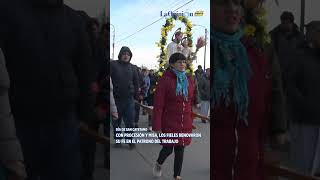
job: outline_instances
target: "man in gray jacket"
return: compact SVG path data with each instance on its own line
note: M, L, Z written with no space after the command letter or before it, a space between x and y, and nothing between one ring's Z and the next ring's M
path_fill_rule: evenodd
M320 116L319 112L320 106L320 87L319 83L320 69L320 21L311 21L306 28L306 39L307 41L304 47L300 50L290 66L288 74L289 79L288 84L288 99L291 118L290 131L291 146L290 147L290 166L299 172L310 175L318 175L320 172Z
M115 136L116 128L120 127L123 118L126 128L134 128L135 106L135 99L137 99L139 91L139 80L138 73L134 65L130 63L132 56L132 52L128 47L124 46L120 50L117 61L111 61L110 66L110 74L112 79L113 85L113 93L118 112L119 116L118 120L112 122L114 129L114 137L116 141L116 146L120 146L120 138ZM131 149L135 147L134 143L129 145ZM128 138L128 142L131 138Z
M9 79L5 64L4 57L0 48L0 180L1 176L5 176L5 170L8 176L9 180L13 179L18 180L22 180L26 178L25 168L22 162L23 160L22 150L19 142L16 136L14 121L11 111L9 101L8 95L9 83ZM1 168L3 168L3 172L1 172Z

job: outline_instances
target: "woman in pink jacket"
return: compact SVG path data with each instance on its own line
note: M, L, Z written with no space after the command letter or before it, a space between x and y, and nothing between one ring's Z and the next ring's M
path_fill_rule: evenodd
M187 76L185 71L186 67L186 57L180 53L174 53L169 60L170 66L158 83L156 90L154 99L153 122L153 130L159 133L192 133L192 124L193 120L192 115L192 105L196 104L195 101L195 84L191 77ZM177 143L166 143L162 141L161 145L164 147L161 150L153 171L154 176L161 176L161 166L169 155L174 151L175 152L174 165L174 178L179 180L182 167L184 148L191 143L191 138L184 138L172 137L169 139Z

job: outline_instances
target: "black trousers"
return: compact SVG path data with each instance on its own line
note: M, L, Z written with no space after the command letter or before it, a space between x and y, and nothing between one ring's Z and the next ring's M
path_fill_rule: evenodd
M174 178L178 176L180 176L182 168L184 153L184 146L176 146L166 147L164 145L159 154L159 156L157 162L161 165L163 164L167 157L171 154L172 154L174 148L175 155L174 160Z
M96 150L96 142L95 138L87 136L88 135L82 135L80 136L81 148L81 157L82 163L81 180L93 180L93 176L95 168ZM111 144L107 143L104 148L104 166L106 169L110 169L110 145ZM109 120L105 119L103 124L104 126L104 134L106 137L110 137L110 120L108 119ZM92 122L89 126L90 129L93 130L98 133L99 127L99 122Z
M140 115L139 117L140 113L140 105L136 104L135 105L135 112L134 123L136 123L136 125L139 121ZM141 102L140 100L139 103Z
M27 180L79 180L80 178L81 167L79 133L79 122L76 111L71 111L59 114L51 114L51 116L43 117L40 115L31 115L24 118L20 116L16 116L16 131L23 150L24 160L26 167L28 177Z
M106 169L110 169L110 143L106 143L108 144L105 144L104 149L104 166ZM109 138L110 138L110 121L113 121L110 119L104 121L104 135Z
M87 135L81 135L80 138L80 145L82 165L81 176L81 180L93 180L93 176L95 168L96 148L96 141L94 138ZM89 126L90 129L98 133L99 123L97 122L92 122Z

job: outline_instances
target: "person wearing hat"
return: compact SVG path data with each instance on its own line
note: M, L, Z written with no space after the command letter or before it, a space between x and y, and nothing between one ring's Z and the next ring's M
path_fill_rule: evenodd
M174 36L173 38L172 36L172 42L169 43L167 47L167 58L169 61L170 56L175 53L178 52L182 52L183 48L182 43L183 36L183 32L181 32L181 28L179 28L175 31Z
M192 106L198 104L195 95L195 83L190 76L186 76L186 57L181 53L175 53L170 56L169 62L170 66L158 82L154 96L153 120L152 125L153 132L162 133L192 133L192 124L193 120L192 115ZM175 154L174 161L174 173L173 175L175 180L181 180L181 173L185 147L191 143L191 138L171 138L171 140L176 142L172 144L164 142L164 139L161 139L162 150L160 152L153 170L153 176L160 177L162 173L161 169L163 164L167 158L174 150Z
M113 121L114 133L114 138L116 141L116 146L120 146L119 142L119 138L117 138L115 134L116 132L116 128L119 128L121 124L121 120L123 120L125 124L126 128L134 128L135 106L135 100L133 100L139 96L139 78L137 68L132 64L130 62L132 58L132 54L131 50L127 47L123 46L120 51L118 56L118 60L110 62L110 74L112 79L113 85L113 89L114 97L118 111L118 119ZM135 147L134 143L129 145L131 149ZM127 138L130 139L132 138Z
M197 79L201 78L204 74L204 71L201 65L198 65L198 67L196 71L195 72L196 79Z
M282 81L285 82L288 80L288 68L291 61L294 57L295 56L294 52L303 44L304 39L304 35L300 32L298 26L295 24L294 19L294 15L290 12L286 11L281 14L280 20L281 18L281 24L279 25L270 32L271 37L276 55L277 55L281 70L282 74ZM284 88L285 92L286 90L286 84L283 84Z
M197 81L198 85L199 94L201 102L200 103L200 111L202 115L209 117L210 115L210 93L207 92L210 92L210 68L207 68L203 76L199 77L198 77ZM202 119L202 122L205 123L206 123L206 120Z
M302 173L310 175L319 175L320 171L320 112L319 114L320 106L320 82L319 84L320 70L320 21L313 21L306 26L306 43L292 63L289 69L288 94L288 99L292 117L292 122L290 128L291 145L290 150L290 165L296 170Z
M273 137L279 137L286 128L272 124L272 127L268 128L267 124L271 123L273 116L272 102L273 96L272 69L272 65L265 52L262 48L252 45L253 38L245 37L242 28L240 24L243 13L240 0L214 0L213 5L212 16L213 20L211 37L213 45L213 68L211 82L211 113L215 116L212 120L213 127L211 129L211 165L212 173L210 174L212 179L260 180L264 179L264 146L268 131L272 129L274 133Z

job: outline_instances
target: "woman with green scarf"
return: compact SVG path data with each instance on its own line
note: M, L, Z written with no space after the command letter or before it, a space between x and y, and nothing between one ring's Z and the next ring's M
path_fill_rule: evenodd
M180 53L175 53L169 57L169 61L170 67L160 79L156 88L154 99L153 120L152 126L153 130L159 133L192 133L192 124L193 120L192 113L192 107L197 104L195 96L195 83L190 76L186 75L186 57ZM184 150L185 147L191 143L191 138L179 138L175 137L170 139L171 141L176 143L166 143L164 139L160 139L163 147L155 164L153 171L154 176L161 177L161 166L169 155L174 151L175 155L174 160L174 180L181 180L181 174Z

